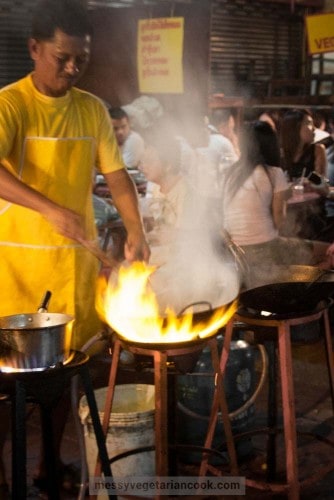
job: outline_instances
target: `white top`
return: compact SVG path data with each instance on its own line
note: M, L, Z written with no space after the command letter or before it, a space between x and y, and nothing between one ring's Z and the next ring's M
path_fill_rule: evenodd
M221 134L210 134L209 139L208 149L212 152L214 156L214 160L219 163L223 163L226 161L231 164L237 161L238 157L232 144L230 140Z
M152 183L152 191L151 196L140 199L140 208L142 217L152 218L153 228L147 235L151 251L150 264L157 265L163 265L168 262L171 249L171 246L174 242L176 235L182 224L185 205L187 199L188 187L186 181L181 177L167 194L161 193L159 184Z
M159 184L151 183L150 195L145 198L140 200L142 215L147 216L151 215L160 225L169 226L175 228L179 228L181 224L188 188L185 180L181 177L176 184L172 187L168 193L161 193Z
M286 178L282 169L278 167L269 167L268 171L271 178L271 183L266 172L262 166L258 165L242 187L240 187L232 199L229 195L229 191L228 186L224 185L224 197L223 201L224 213L223 215L224 227L228 232L235 243L239 245L250 245L262 243L270 241L278 236L278 229L275 227L272 215L272 200L273 192L277 193L288 189L288 184Z
M138 165L143 155L145 146L144 141L140 134L132 130L126 139L123 145L119 146L122 154L123 160L127 168L137 168Z

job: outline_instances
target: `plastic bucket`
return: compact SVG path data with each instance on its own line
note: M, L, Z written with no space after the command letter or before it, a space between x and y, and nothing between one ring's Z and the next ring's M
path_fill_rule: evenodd
M115 386L114 398L110 416L106 444L108 455L111 458L123 452L146 446L154 445L155 441L154 423L155 403L155 385L143 384L124 384ZM155 451L136 453L116 461L111 466L112 475L114 479L132 476L155 477ZM91 418L86 397L80 398L79 413L81 421L84 426L84 431L88 472L90 477L94 476L97 453L97 446ZM101 421L102 421L107 389L104 387L94 392ZM107 496L99 495L99 499Z

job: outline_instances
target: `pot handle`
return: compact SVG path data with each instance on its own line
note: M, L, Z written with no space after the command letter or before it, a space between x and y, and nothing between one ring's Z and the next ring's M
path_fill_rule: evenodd
M40 313L47 312L47 310L52 293L48 290L47 290L44 295L40 304L38 308L38 312Z

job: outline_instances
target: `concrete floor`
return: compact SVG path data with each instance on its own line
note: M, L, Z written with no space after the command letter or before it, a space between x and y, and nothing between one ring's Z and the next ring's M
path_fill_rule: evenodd
M304 345L297 345L293 347L295 394L299 429L315 432L327 438L332 438L334 447L334 421L324 354L323 344L321 340L315 343ZM27 465L28 473L29 499L48 498L31 486L33 472L38 462L40 449L40 428L38 407L34 405L28 405L27 412L27 448L28 458ZM300 472L302 477L307 477L321 466L334 458L334 451L332 447L318 441L299 436L299 450ZM240 474L249 477L264 477L266 468L265 452L266 442L265 435L258 435L251 438L251 454L241 458L240 469ZM65 431L62 447L62 458L65 463L74 463L79 466L80 458L78 443L73 417L70 415ZM334 500L334 473L328 473L324 479L304 489L301 494L301 499L308 500ZM110 362L108 355L96 361L92 367L92 374L97 386L106 385ZM256 427L265 425L266 415L267 382L254 405L255 419L251 426ZM123 368L119 373L119 383L136 382L142 382L152 375L148 372L141 372L135 371L130 368ZM283 495L275 495L257 490L247 488L245 497L238 498L256 499L287 498ZM5 457L8 480L10 481L11 475L10 467L11 453L10 435L5 446ZM197 465L181 464L182 475L196 475ZM278 444L278 476L282 471L282 448L280 438ZM74 500L78 496L62 492L60 497L64 500ZM260 371L260 363L256 362L256 372ZM208 498L224 498L216 496L209 496ZM9 497L3 496L2 500ZM236 498L231 496L225 498Z

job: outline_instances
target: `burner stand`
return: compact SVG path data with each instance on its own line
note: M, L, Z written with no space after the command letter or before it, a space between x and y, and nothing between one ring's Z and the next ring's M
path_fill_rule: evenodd
M91 414L103 472L105 476L111 476L111 472L103 433L100 421L92 384L87 364L89 356L79 351L73 351L73 359L67 364L40 371L33 371L1 373L0 378L8 387L8 391L12 403L11 407L12 423L12 498L16 500L26 500L27 496L26 471L26 396L32 397L34 402L40 404L42 429L42 436L48 487L48 500L60 500L60 495L57 480L55 458L53 451L52 411L62 395L65 387L69 385L70 380L77 374L81 377ZM116 495L108 498L117 499Z
M134 345L130 342L116 336L112 348L112 360L102 426L105 435L107 434L109 419L112 408L113 397L120 354L122 348L136 354L149 356L153 357L154 367L155 405L155 454L156 476L165 477L169 475L168 444L168 406L168 393L167 366L170 359L176 360L177 357L198 352L206 346L210 348L215 378L215 392L214 403L211 413L209 423L210 434L205 441L210 442L217 420L217 412L220 408L226 439L227 447L230 463L231 475L238 475L237 459L223 383L223 378L229 351L232 333L232 321L226 325L222 355L219 360L218 343L215 335L197 342L175 346L175 344L167 344L162 347L160 343L158 348L153 344ZM101 475L101 465L97 463L95 474L97 476ZM203 458L208 455L209 450L203 448Z

